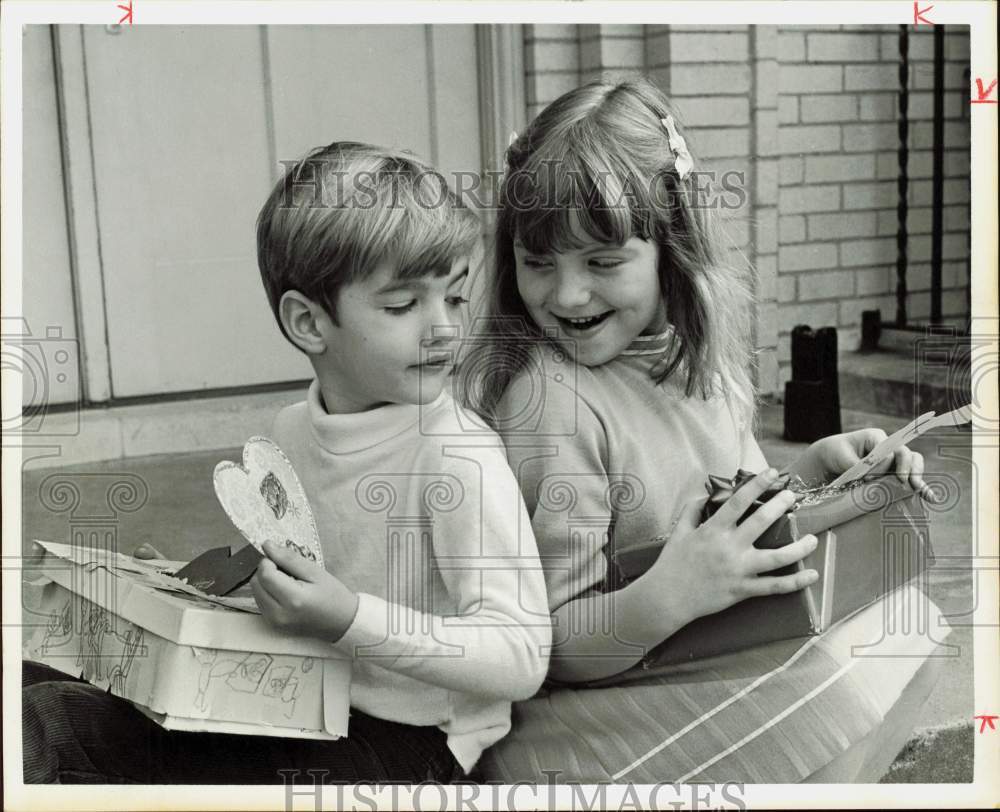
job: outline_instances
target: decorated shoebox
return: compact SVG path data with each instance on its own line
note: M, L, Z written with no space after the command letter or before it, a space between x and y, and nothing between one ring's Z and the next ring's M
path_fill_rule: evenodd
M780 548L807 534L816 534L819 543L813 553L799 563L766 574L782 575L809 568L817 570L820 577L814 584L794 593L747 599L720 612L694 620L651 651L642 663L645 668L716 655L773 641L821 633L833 623L870 604L883 595L913 579L933 563L927 518L921 498L893 475L859 480L844 486L801 493L795 505L754 543L759 548ZM620 586L648 570L668 540L660 538L642 545L618 551L612 558L612 573ZM715 496L723 501L729 495L716 490Z
M334 740L347 733L351 663L325 641L282 634L268 625L256 611L252 596L214 597L187 590L172 575L184 562L143 561L107 551L42 541L34 543L37 557L24 584L24 657L45 664L130 700L166 728Z
M251 438L244 447L242 464L224 461L217 464L213 479L219 501L248 544L233 555L227 546L208 550L190 562L142 560L106 550L35 541L37 557L24 584L24 656L83 679L131 701L166 728L333 740L347 734L352 661L339 653L330 642L282 633L269 625L261 615L247 583L264 555L263 542L273 540L323 567L322 547L305 493L286 456L267 438Z

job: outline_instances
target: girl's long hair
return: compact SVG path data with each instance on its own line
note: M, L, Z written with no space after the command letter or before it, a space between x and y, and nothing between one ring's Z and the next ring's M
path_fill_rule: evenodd
M620 244L635 236L658 243L660 287L673 335L661 361L657 384L671 377L682 385L686 395L705 398L723 394L739 423L747 424L753 419L756 398L752 375L753 355L750 328L753 304L748 275L727 263L712 201L700 199L695 175L680 180L662 118L677 115L661 92L646 80L635 80L614 84L596 81L566 93L543 110L507 150L505 175L499 190L493 269L485 318L479 318L480 341L459 370L456 392L473 408L497 426L496 407L509 382L526 366L529 354L514 347L544 338L523 304L517 288L513 243L516 237L533 254L579 248L581 230L596 241Z

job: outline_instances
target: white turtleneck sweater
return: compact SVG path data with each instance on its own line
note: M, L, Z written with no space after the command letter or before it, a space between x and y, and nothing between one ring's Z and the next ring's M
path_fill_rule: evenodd
M354 658L350 704L372 716L415 725L437 725L447 734L449 747L464 769L469 771L484 750L510 730L510 701L533 696L545 677L551 633L544 581L530 522L499 438L444 393L432 405L390 405L361 413L329 415L323 407L318 383L313 381L305 401L286 408L276 418L272 437L291 460L314 512L327 569L360 596L356 619L335 647Z

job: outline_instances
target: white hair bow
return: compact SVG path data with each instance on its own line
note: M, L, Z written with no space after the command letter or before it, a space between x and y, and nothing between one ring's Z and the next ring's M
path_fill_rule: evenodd
M673 117L669 115L661 119L661 123L668 133L668 143L675 157L675 167L680 179L683 180L694 169L694 161L687 147L684 139L677 130Z

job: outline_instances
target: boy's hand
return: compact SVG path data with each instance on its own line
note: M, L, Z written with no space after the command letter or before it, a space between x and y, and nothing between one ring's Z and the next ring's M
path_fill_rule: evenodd
M818 471L821 481L826 482L847 470L855 464L888 435L880 429L868 428L847 433L832 435L815 442L807 450L803 456L810 456ZM924 460L922 455L903 446L896 451L893 456L881 462L872 469L871 474L880 474L892 471L904 484L908 483L913 490L919 492L923 487Z
M295 551L268 541L262 546L267 557L261 561L250 583L256 601L265 619L279 629L295 634L316 637L333 642L340 638L352 623L358 607L358 596L320 565L305 558Z

